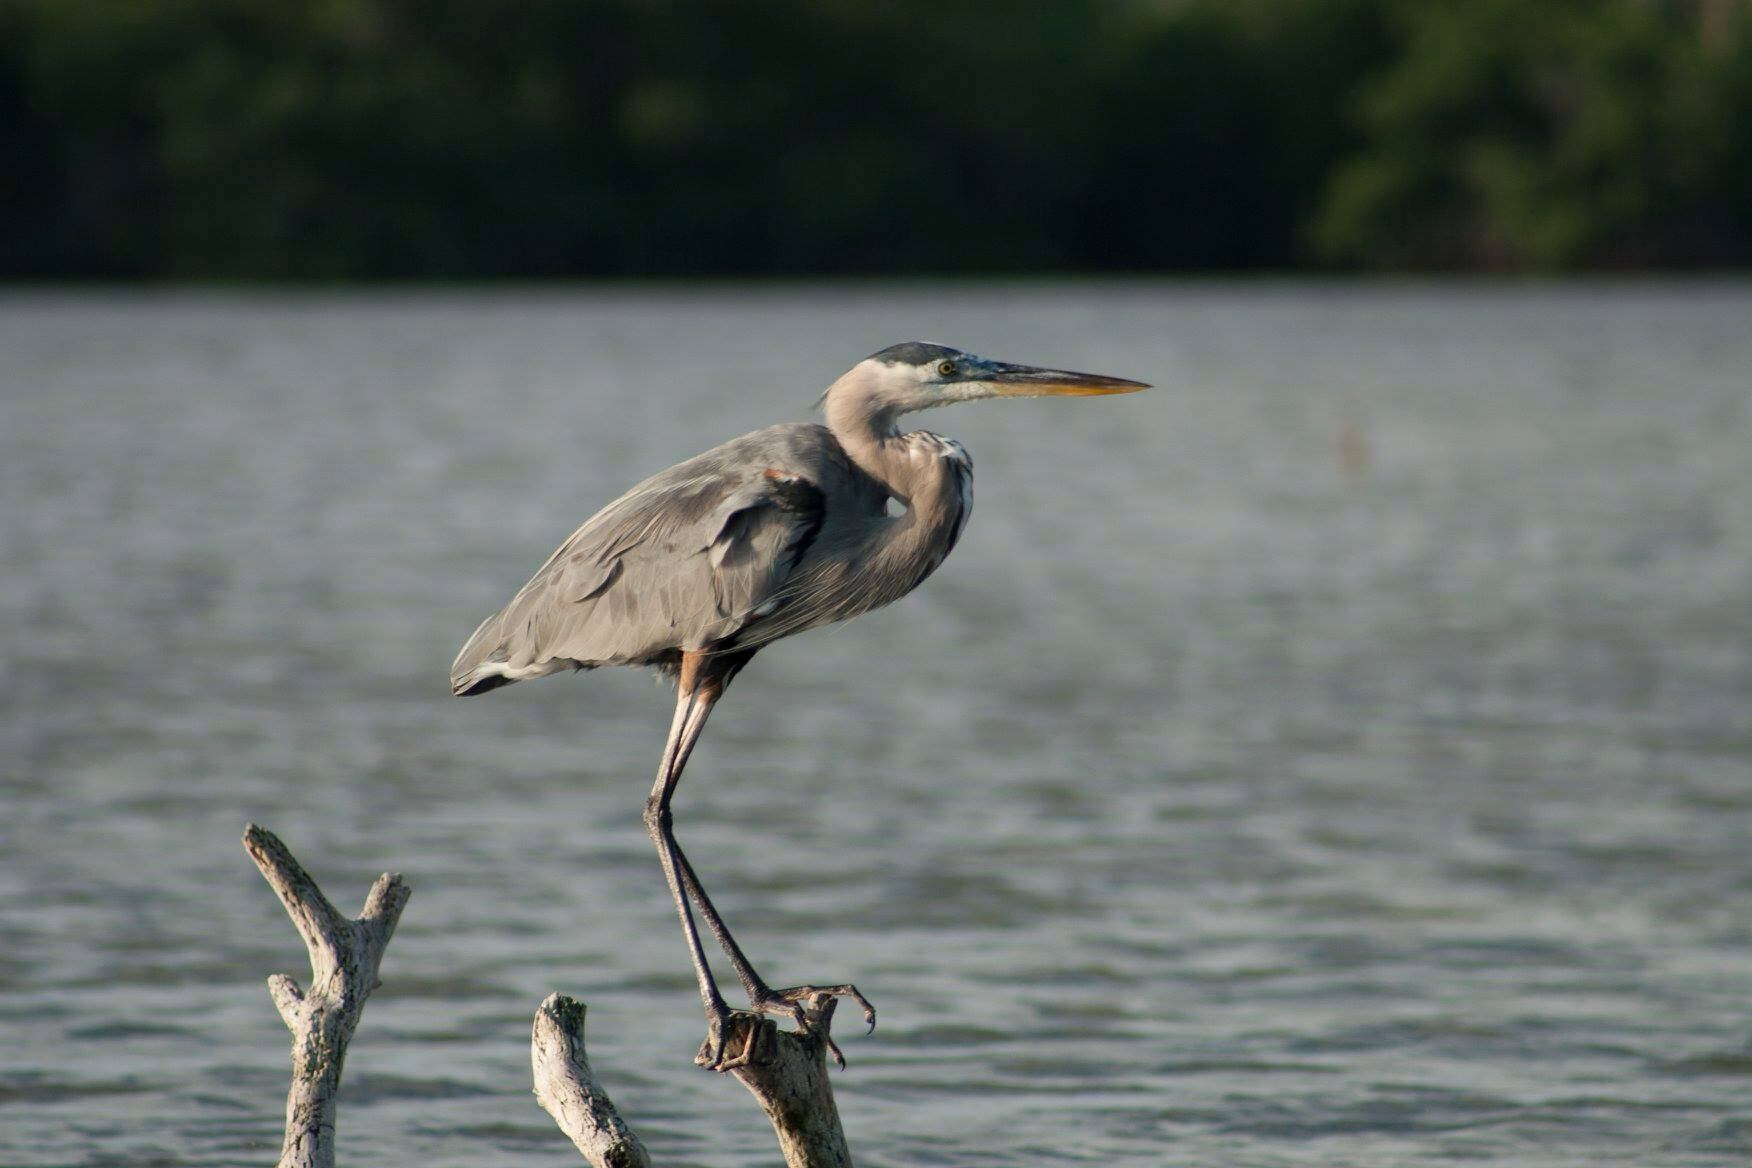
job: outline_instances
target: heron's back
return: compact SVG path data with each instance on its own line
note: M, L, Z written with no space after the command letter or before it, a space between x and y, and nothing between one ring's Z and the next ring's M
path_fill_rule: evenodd
M769 427L723 444L641 482L588 520L555 552L505 608L482 622L457 657L451 672L454 693L472 694L557 671L623 664L673 666L681 652L732 644L740 632L777 610L787 581L819 540L834 545L855 541L860 530L883 517L884 489L854 465L825 426L795 423Z

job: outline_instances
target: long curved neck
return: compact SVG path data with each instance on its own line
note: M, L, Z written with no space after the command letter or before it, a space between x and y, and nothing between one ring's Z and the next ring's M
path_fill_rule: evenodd
M828 427L852 461L892 495L906 503L907 513L883 529L875 555L898 577L907 577L901 591L910 590L942 561L957 540L971 504L971 466L960 448L928 433L899 433L896 424L899 411L883 404L880 397L854 381L857 369L830 388L824 407Z
M828 428L855 464L895 495L908 499L912 497L910 480L919 469L912 465L900 443L897 426L898 411L881 401L873 386L867 383L867 371L861 366L847 373L830 387L824 399L824 411Z

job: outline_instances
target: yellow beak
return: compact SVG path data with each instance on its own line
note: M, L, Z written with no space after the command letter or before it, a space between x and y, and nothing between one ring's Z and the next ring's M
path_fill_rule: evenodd
M1104 375L993 362L979 379L991 387L994 394L1006 396L1090 396L1132 393L1151 387L1148 383Z

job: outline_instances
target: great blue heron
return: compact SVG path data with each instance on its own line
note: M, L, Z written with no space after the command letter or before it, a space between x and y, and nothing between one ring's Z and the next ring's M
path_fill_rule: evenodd
M994 397L1116 394L1148 388L1140 381L989 361L942 345L911 342L888 347L855 365L823 394L826 425L783 423L735 439L646 479L584 523L502 610L480 624L451 669L454 694L468 695L565 670L630 664L656 667L677 680L677 706L644 814L688 943L708 1021L706 1065L728 1070L723 1043L729 1010L710 971L689 906L690 897L728 957L757 1012L788 1016L807 1029L803 1004L838 995L853 998L873 1028L875 1010L851 984L770 989L735 943L673 835L670 801L685 764L717 700L759 649L779 638L871 611L909 593L937 568L955 545L973 502L971 461L959 443L927 431L900 432L899 415L937 406Z

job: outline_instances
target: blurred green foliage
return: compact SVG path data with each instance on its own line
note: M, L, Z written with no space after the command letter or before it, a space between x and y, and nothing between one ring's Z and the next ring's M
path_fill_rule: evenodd
M1752 0L1035 0L1008 6L956 0L304 0L0 0L0 274L27 276L309 278L1209 270L1297 268L1548 270L1599 266L1722 265L1752 262Z

